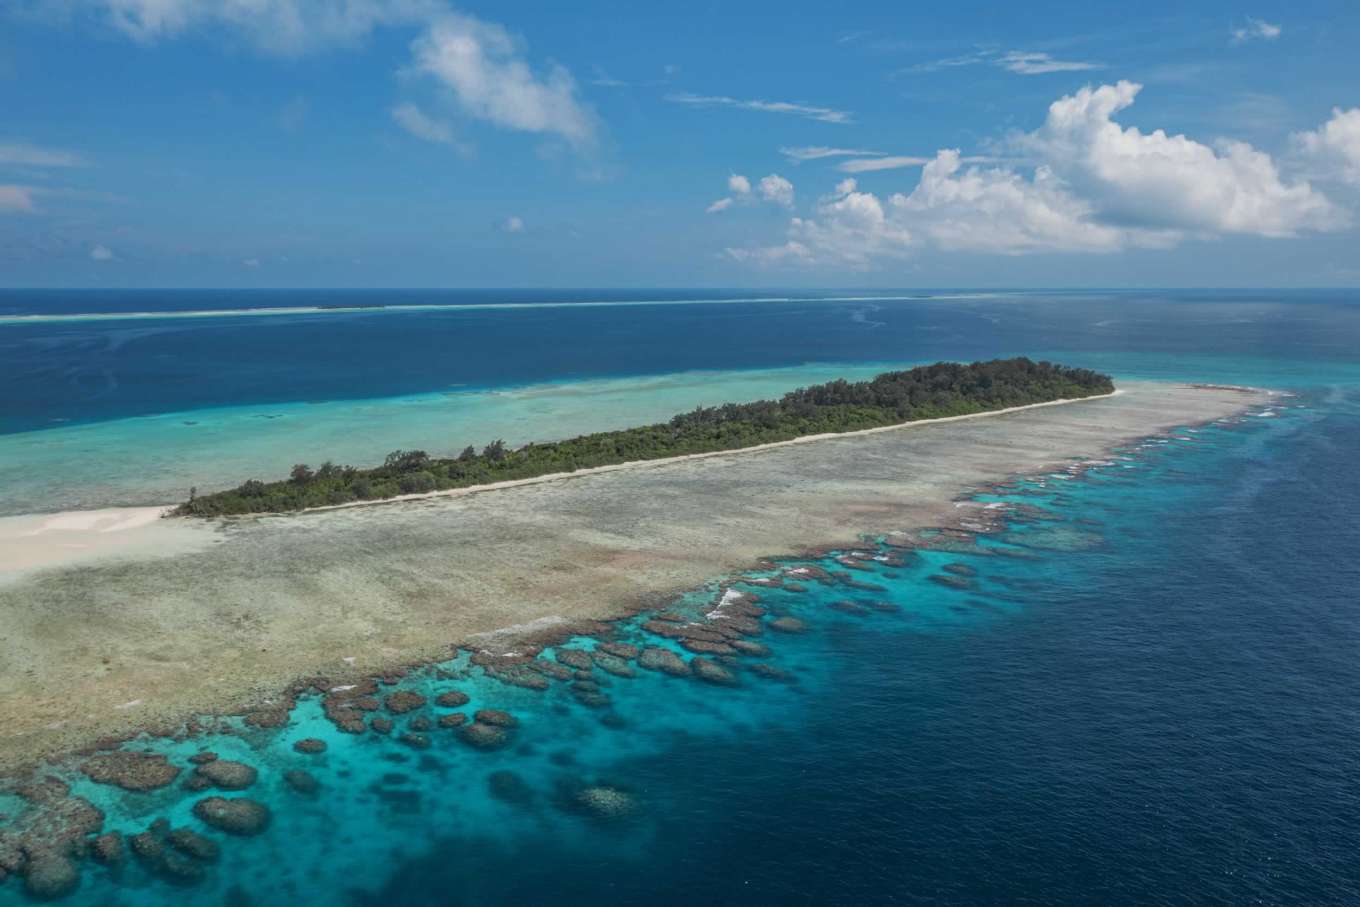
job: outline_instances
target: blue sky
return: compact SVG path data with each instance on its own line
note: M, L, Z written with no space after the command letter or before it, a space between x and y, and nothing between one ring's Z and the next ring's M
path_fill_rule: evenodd
M0 8L0 286L1360 286L1360 8L1353 3L1149 3L825 4L444 3L440 0L16 0Z

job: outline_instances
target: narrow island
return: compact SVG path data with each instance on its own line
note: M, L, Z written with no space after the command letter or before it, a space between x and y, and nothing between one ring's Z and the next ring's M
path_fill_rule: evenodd
M1104 395L1114 392L1113 379L1095 371L1018 357L966 364L944 362L883 374L862 382L835 381L792 391L778 399L700 408L657 424L511 448L497 439L478 452L470 445L454 458L435 458L420 450L394 450L380 467L362 468L325 463L314 469L303 463L294 466L288 479L270 482L250 480L234 489L191 498L174 509L171 515L208 517L296 511L476 486L632 462L736 450L816 435L846 433L919 421L977 414L1042 403Z

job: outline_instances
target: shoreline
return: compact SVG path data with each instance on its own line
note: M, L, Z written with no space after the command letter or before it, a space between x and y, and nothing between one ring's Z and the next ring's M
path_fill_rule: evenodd
M453 500L411 500L400 506L333 515L287 514L269 520L232 522L237 537L199 558L166 557L170 571L155 561L77 571L49 571L38 601L107 596L118 614L97 638L115 656L106 681L74 666L68 652L36 652L50 684L11 680L0 685L0 712L9 719L0 740L0 770L11 771L142 731L174 729L194 713L236 714L277 698L300 679L321 674L339 683L446 658L454 647L482 639L516 639L513 627L558 631L638 613L706 582L729 577L767 558L857 545L863 536L938 527L966 530L974 512L956 506L959 497L1010 477L1051 470L1178 425L1201 424L1236 415L1270 398L1265 390L1138 386L1133 393L1098 397L1013 420L978 420L987 413L777 442L767 458L741 458L751 448L645 462L652 470L601 467L595 482L550 484L547 477L519 481L493 496L456 488ZM400 575L431 550L460 554L458 538L474 540L468 569L429 560L431 574L417 583L435 591L407 588L393 599L386 581L377 600L408 612L338 628L331 622L373 610L364 599L374 591L346 573L333 588L316 580L310 544L326 550L323 571L375 542L389 546L372 563ZM665 503L696 489L730 507L739 488L751 512L732 517L701 500L674 525L652 526ZM287 599L273 632L245 630L262 647L254 653L239 627L222 615L243 606L258 622L261 596ZM163 642L127 636L128 588L150 590L132 622L139 634L151 618L176 637ZM181 601L186 576L201 584L202 595L179 606L210 610L210 625L186 624L187 615L166 608ZM79 623L68 627L78 637L101 603L82 598ZM590 518L562 526L549 503L572 513L589 506ZM19 595L0 585L0 616ZM516 529L483 541L487 522ZM281 556L282 567L259 563L255 550ZM816 457L797 444L815 439L828 444ZM641 537L628 533L639 512L647 523ZM416 557L403 560L402 538L412 541ZM203 564L238 546L235 559ZM778 508L765 498L772 488L781 492ZM775 515L791 505L796 524ZM72 589L50 581L69 572ZM912 425L929 432L885 434ZM593 538L603 531L621 533L616 540ZM922 466L936 469L936 475L916 476ZM146 663L145 649L160 653Z
M561 472L439 491L404 494L385 498L306 508L289 511L266 511L248 514L208 517L182 517L192 519L237 521L261 517L288 516L398 503L449 498L621 471L664 466L716 457L744 455L804 443L868 435L911 428L1008 414L1038 408L1103 399L1120 395L1121 391L1117 388L1110 393L1078 398L1066 398L960 415L916 420L890 425L844 432L823 433L745 447L643 460L635 460L566 472ZM165 518L180 519L166 511Z

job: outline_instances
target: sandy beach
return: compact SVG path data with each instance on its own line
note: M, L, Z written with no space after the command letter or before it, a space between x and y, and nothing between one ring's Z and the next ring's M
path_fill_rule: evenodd
M764 449L605 469L376 506L215 522L159 519L158 507L0 519L0 768L9 769L113 735L182 719L193 712L235 709L276 693L295 677L319 672L334 677L448 654L450 645L506 626L611 618L775 555L856 540L860 535L960 524L957 496L1008 476L1042 471L1106 453L1112 445L1180 425L1222 418L1266 399L1263 392L1136 382L1117 396L768 446Z

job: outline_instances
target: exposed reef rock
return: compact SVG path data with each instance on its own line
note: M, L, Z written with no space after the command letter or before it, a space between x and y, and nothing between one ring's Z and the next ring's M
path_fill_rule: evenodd
M635 676L635 671L627 661L617 656L597 651L593 656L593 661L599 668L607 673L617 677L630 678Z
M451 691L440 694L435 701L437 706L455 708L460 707L466 704L470 701L470 697L465 693L457 691Z
M475 722L486 725L491 725L506 728L512 728L517 726L519 722L513 715L505 711L490 709L483 709L476 712L473 717Z
M476 722L461 726L458 730L459 739L471 746L478 749L488 750L498 748L508 743L509 733L504 727Z
M167 786L173 782L180 773L180 769L170 764L165 755L125 751L117 751L97 755L87 760L81 767L82 772L97 783L111 785L130 791L149 791Z
M589 653L581 650L560 648L554 651L554 658L560 663L576 670L590 670L594 664Z
M97 836L90 845L90 854L96 862L106 866L119 866L124 862L126 854L124 840L121 834L110 832Z
M294 751L303 754L313 755L323 753L327 750L327 745L324 741L316 738L306 738L296 742L293 746Z
M404 714L426 705L426 699L423 695L407 690L401 690L387 696L384 701L385 708L392 714Z
M596 645L596 650L615 657L626 660L632 660L638 657L639 651L639 647L629 644L614 642L601 642Z
M259 834L267 828L271 819L271 813L268 807L261 803L247 798L234 798L210 797L196 803L193 809L194 815L207 824L227 833L240 836L250 836Z
M658 647L648 647L643 649L638 658L638 664L644 668L680 677L687 676L691 673L689 666L679 655L671 650Z
M212 785L224 790L234 791L243 790L253 785L258 777L257 769L239 762L219 759L199 766L195 771L195 775L204 779Z

